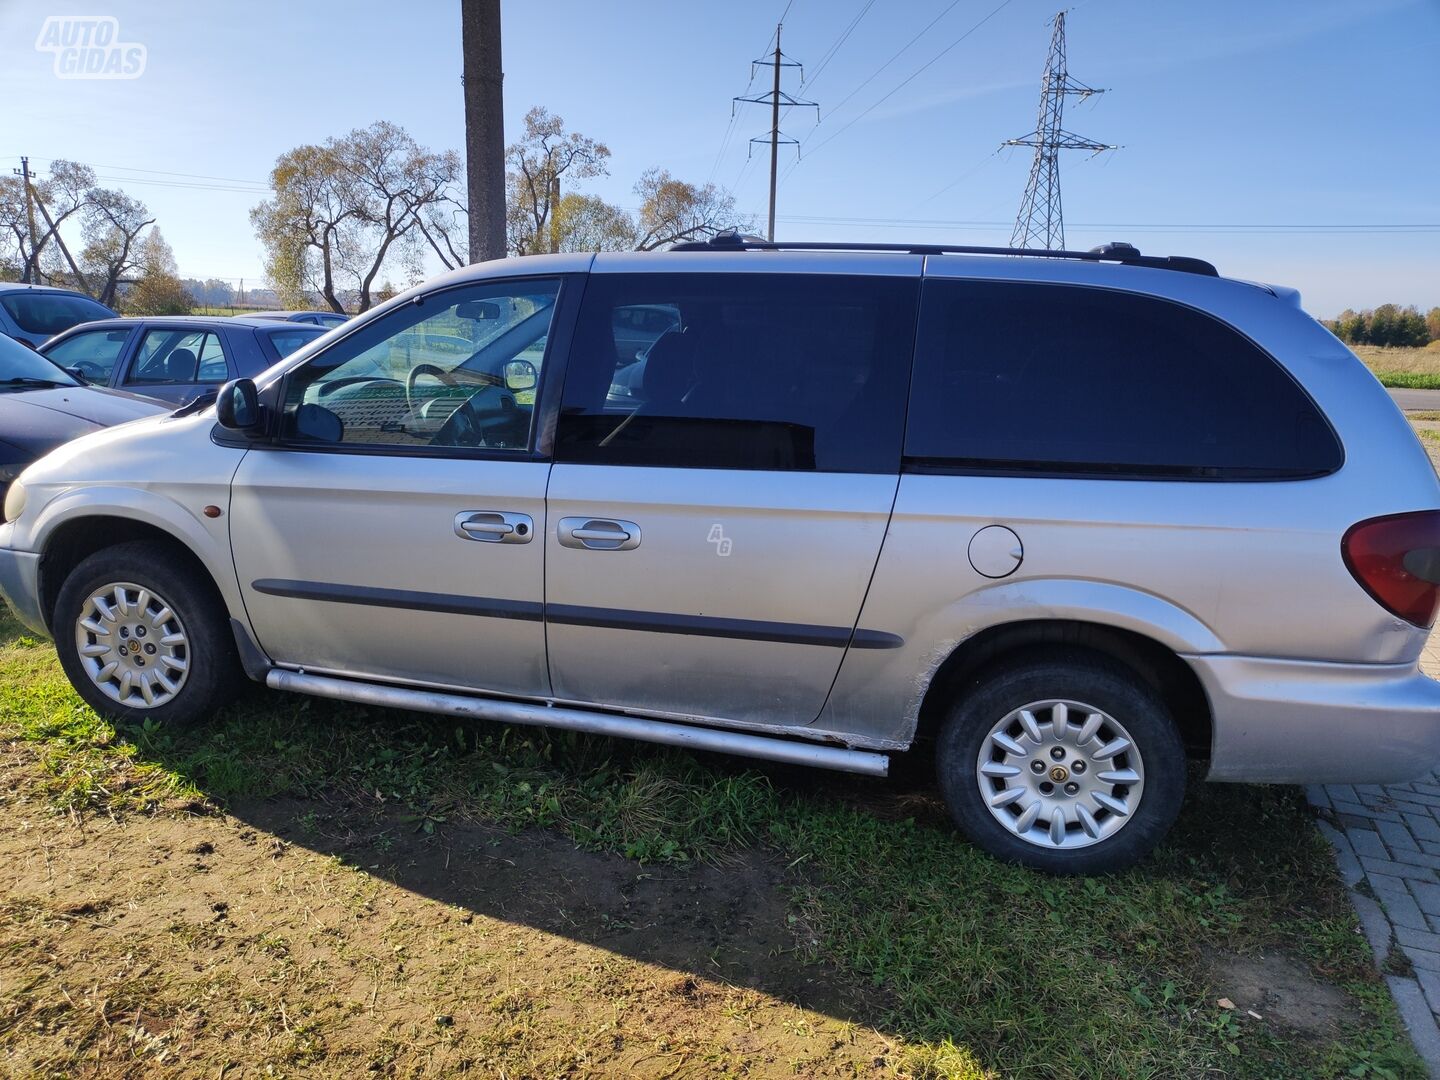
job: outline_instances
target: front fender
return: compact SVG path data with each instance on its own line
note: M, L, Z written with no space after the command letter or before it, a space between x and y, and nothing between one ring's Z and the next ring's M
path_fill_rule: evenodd
M229 545L229 484L188 486L180 499L139 487L98 485L74 488L52 498L32 516L22 516L26 528L11 539L16 547L45 554L62 529L88 518L117 518L146 525L166 534L187 548L200 562L215 583L232 618L244 619L244 611L234 572ZM203 515L203 506L218 506L222 513L214 519Z

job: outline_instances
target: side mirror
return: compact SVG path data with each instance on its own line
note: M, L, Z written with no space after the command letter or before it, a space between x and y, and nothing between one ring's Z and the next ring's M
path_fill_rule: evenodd
M227 382L221 386L216 399L216 412L218 423L227 429L239 431L250 431L259 427L261 416L257 389L254 381L247 377Z
M459 303L456 307L455 313L457 318L472 321L492 321L501 318L501 307L497 302L472 300Z
M533 363L525 360L513 360L506 363L504 367L504 380L507 389L513 392L518 392L534 389L538 384L538 372Z

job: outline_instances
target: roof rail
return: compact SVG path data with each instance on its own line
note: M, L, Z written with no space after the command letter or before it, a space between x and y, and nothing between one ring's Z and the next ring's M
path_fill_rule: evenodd
M749 250L892 252L925 255L960 254L1013 256L1069 259L1093 262L1111 262L1211 276L1220 276L1213 264L1197 258L1182 256L1145 256L1132 244L1114 241L1085 251L935 244L908 244L829 242L792 242L770 241L732 231L718 233L706 241L687 241L671 245L669 251L700 251L715 252Z

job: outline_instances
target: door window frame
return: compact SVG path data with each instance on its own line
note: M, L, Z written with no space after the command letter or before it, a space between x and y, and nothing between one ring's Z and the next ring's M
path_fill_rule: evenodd
M257 436L226 430L217 424L211 435L216 443L287 452L345 454L368 456L544 462L551 460L566 366L588 272L565 272L499 276L466 281L415 297L347 330L342 338L307 356L261 390L260 400L267 416L263 432ZM439 446L403 446L383 444L310 442L286 439L282 433L283 411L293 375L353 340L353 336L383 322L406 306L431 303L454 293L489 286L501 288L536 281L557 281L558 289L537 386L528 449Z

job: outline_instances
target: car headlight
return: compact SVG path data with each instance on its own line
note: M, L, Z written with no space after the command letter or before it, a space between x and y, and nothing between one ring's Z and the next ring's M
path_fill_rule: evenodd
M3 507L3 521L12 522L18 519L23 512L26 504L26 492L23 484L16 480L11 482L5 495Z

